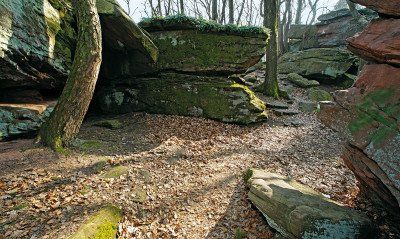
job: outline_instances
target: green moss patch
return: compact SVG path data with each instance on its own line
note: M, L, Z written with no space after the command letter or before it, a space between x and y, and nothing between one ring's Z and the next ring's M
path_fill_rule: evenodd
M169 30L174 30L195 29L202 32L209 32L229 34L244 36L250 36L267 35L270 33L266 28L253 26L239 26L230 24L226 25L219 24L214 21L210 21L203 19L198 19L191 17L183 15L174 15L165 17L144 18L138 25L146 30L150 31Z
M103 120L98 122L97 122L93 125L95 126L102 127L110 129L118 129L123 127L122 121L121 123L119 120Z
M122 220L122 212L119 208L110 205L103 208L99 211L93 215L80 227L76 233L72 235L69 239L114 239L116 235L119 221Z
M319 102L322 101L332 101L333 99L332 95L328 92L324 90L316 88L312 88L308 90L308 96L310 100Z
M114 178L118 178L123 175L128 173L129 169L128 167L124 166L115 166L110 169L100 176L103 178L108 179Z

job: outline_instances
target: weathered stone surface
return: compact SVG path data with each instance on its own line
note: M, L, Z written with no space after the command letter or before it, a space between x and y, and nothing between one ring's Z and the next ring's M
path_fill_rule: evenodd
M115 238L117 233L118 228L118 224L123 218L122 212L119 208L110 205L102 208L96 213L87 219L78 230L78 231L71 236L70 239L108 239Z
M348 51L340 48L319 48L317 49L313 49L292 53L287 53L280 57L278 68L280 74L285 74L296 73L309 79L313 79L325 84L339 84L344 80L342 76L346 73L356 73L358 61L354 55Z
M153 40L160 52L155 71L174 71L201 74L205 74L225 73L226 75L245 72L246 69L258 63L265 53L266 41L268 37L267 32L255 34L241 34L240 29L237 31L232 31L228 29L219 31L213 30L223 26L214 27L213 25L198 26L195 20L188 18L181 21L173 20L169 21L163 20L158 21L154 20L150 23L141 23L142 27L149 32ZM204 25L209 23L200 23Z
M318 81L313 80L309 80L303 77L296 73L291 73L287 75L287 79L291 82L300 87L305 88L309 88L313 87L318 86L320 85Z
M338 104L321 107L320 117L322 122L328 126L336 130L348 138L348 143L347 151L343 157L346 163L353 171L359 180L363 193L372 199L379 205L390 208L394 215L399 215L400 195L400 163L399 159L400 151L400 131L398 127L400 120L400 68L384 64L371 64L365 66L361 74L354 87L344 91L335 92L335 99Z
M0 88L19 87L32 87L46 89L50 89L56 87L61 87L67 78L68 70L72 61L73 48L75 44L76 33L73 28L74 22L71 12L71 7L68 1L50 0L17 0L13 1L0 1Z
M322 15L318 18L321 22L317 24L317 31L318 47L329 47L346 46L346 39L355 35L363 30L368 25L368 21L364 18L355 19L351 14L348 9L344 9L337 11L333 11L327 14Z
M290 51L297 51L302 50L319 47L317 37L317 29L315 25L291 25L289 32L289 37L290 41L289 43Z
M0 89L9 88L51 89L62 88L68 76L76 43L76 35L74 17L70 1L52 0L17 0L13 1L0 1L0 71ZM153 63L157 57L157 49L147 35L137 26L114 0L98 0L97 4L102 26L104 50L102 73L105 78L116 71L119 75L134 71L139 71L140 63L147 65ZM116 70L110 73L110 64ZM110 58L110 54L116 55Z
M312 88L307 91L308 97L311 100L316 102L325 101L332 101L333 99L332 95L328 92L322 89L316 88Z
M359 4L363 5L376 11L380 13L381 13L392 16L400 16L400 2L396 0L350 0L352 1Z
M392 64L396 65L400 67L400 19L379 19L371 22L367 29L363 31L360 35L353 37L348 40L349 46L348 46L351 51L365 59L374 61L382 63Z
M317 102L313 101L299 101L298 106L299 104L299 109L304 112L313 112L317 110L319 106Z
M46 117L48 117L53 109L53 106L43 105L27 105L9 104L5 105L0 103L0 141L24 137L30 137L34 136L41 125L44 121Z
M252 169L246 173L247 184L249 185L250 191L248 195L253 204L262 212L270 225L287 238L333 238L337 239L364 238L374 238L375 232L373 225L365 215L329 199L314 190L291 179L277 174L271 173L265 171Z
M132 112L133 111L143 111L153 113L180 115L202 117L218 120L225 122L245 124L256 122L267 118L264 112L265 108L264 103L254 95L250 89L243 85L234 82L223 77L211 77L177 74L162 74L158 77L137 79L125 80L126 85L118 87L105 87L99 90L96 95L97 107L101 112L111 114Z

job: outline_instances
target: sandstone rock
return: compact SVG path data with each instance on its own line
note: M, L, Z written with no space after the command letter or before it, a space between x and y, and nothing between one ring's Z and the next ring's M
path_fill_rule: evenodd
M357 60L355 56L346 50L339 48L320 48L316 49L312 49L293 53L287 53L280 57L278 68L280 74L285 74L296 73L304 77L318 81L325 84L340 84L343 80L343 75L346 73L356 73L357 69Z
M376 11L380 13L381 13L392 16L400 16L400 2L396 0L350 0L352 1L359 4L363 5Z
M399 207L400 203L400 164L399 158L400 152L400 132L398 128L400 120L400 83L399 78L400 72L400 68L384 64L371 64L365 66L358 80L353 88L335 93L335 99L338 103L334 105L321 107L320 117L322 122L341 133L342 135L347 137L349 143L344 158L345 162L358 178L363 193L376 202L376 204L385 207L389 207L391 212L398 216L400 211Z
M349 49L356 54L367 60L371 60L382 63L394 64L395 65L400 66L400 19L381 19L372 21L366 30L359 35L348 40L349 45Z
M255 95L250 89L243 85L234 82L223 77L210 77L168 73L170 74L162 74L157 77L125 80L125 85L113 87L106 86L100 89L96 95L97 107L101 112L110 114L125 113L135 111L143 111L151 113L155 113L203 117L232 123L247 124L259 121L267 118L264 112L265 108L264 103L259 99Z
M53 89L62 88L67 78L72 61L77 35L75 29L76 25L70 1L52 0L35 0L29 1L22 0L0 1L0 71L0 89L8 88ZM157 49L146 34L137 26L114 0L98 0L97 4L102 26L104 50L103 65L101 72L105 76L99 78L105 78L111 74L110 69L111 64L120 75L131 69L129 66L140 67L139 62L147 65L153 63L157 57ZM121 63L127 68L121 68ZM116 55L110 58L110 54Z
M322 15L318 18L321 22L316 24L317 26L317 31L318 47L329 47L346 46L346 39L355 35L363 30L368 25L368 21L364 18L355 19L351 14L348 9L342 9L337 11L333 11L328 14Z
M73 47L75 46L76 33L73 27L74 21L71 11L71 6L67 1L53 0L55 1L41 0L33 0L31 1L19 0L13 1L0 1L0 72L0 88L19 87L26 87L47 89L51 89L57 87L61 87L67 78L68 70L72 62Z
M182 16L171 16L164 19L151 19L140 23L140 25L151 34L153 41L158 47L160 52L159 59L156 66L156 71L175 71L200 74L224 74L229 75L235 73L243 73L248 68L258 63L265 53L265 47L268 36L267 32L262 28L249 29L245 28L217 25L213 23Z
M289 32L289 36L290 42L289 41L290 51L296 51L319 47L317 37L317 29L315 25L291 25Z
M338 239L343 238L373 238L376 233L372 224L369 219L365 215L331 200L326 198L321 194L308 187L293 180L277 174L271 173L265 171L252 169L246 173L247 184L249 185L250 191L248 195L253 204L263 213L271 227L275 229L287 238L333 238Z
M309 88L313 87L318 86L320 85L318 81L313 80L309 80L303 77L298 74L294 73L290 73L289 75L288 73L287 79L291 82L300 87L305 88Z
M30 137L34 136L44 121L46 117L48 117L53 109L52 105L49 107L46 105L39 105L35 107L35 105L0 104L0 141L24 137Z

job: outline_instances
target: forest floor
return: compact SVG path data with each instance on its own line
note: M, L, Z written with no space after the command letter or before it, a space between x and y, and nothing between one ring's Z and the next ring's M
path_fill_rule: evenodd
M123 126L117 130L94 126L99 119L88 120L83 126L75 147L62 154L57 154L29 140L17 140L0 144L0 235L4 233L4 238L68 238L88 216L102 206L111 203L123 209L124 221L121 225L138 238L234 238L237 232L246 232L248 238L272 238L274 234L258 211L251 206L242 176L246 169L254 167L290 176L332 198L350 206L354 206L354 200L358 192L355 179L351 171L346 168L339 156L343 146L335 133L321 125L314 114L300 114L294 117L303 124L299 126L286 126L282 123L265 123L247 127L221 123L210 120L173 116L165 116L136 113L118 117Z

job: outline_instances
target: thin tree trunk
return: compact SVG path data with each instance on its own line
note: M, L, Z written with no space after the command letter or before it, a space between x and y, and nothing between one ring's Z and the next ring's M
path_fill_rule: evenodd
M180 0L180 14L184 15L185 13L184 0Z
M240 11L238 15L237 21L236 24L239 25L241 21L242 16L244 9L244 5L245 7L246 0L243 0Z
M158 12L158 16L162 16L162 11L161 0L158 0L158 8L157 6Z
M295 20L295 24L301 24L301 18L303 10L303 0L298 0L297 3L296 15Z
M219 23L222 24L226 23L225 22L226 16L225 18L226 12L226 8L227 0L222 0L222 6L220 15L219 19Z
M271 32L269 41L267 42L266 57L266 73L265 80L263 84L263 91L265 95L270 96L275 98L279 98L278 77L277 67L278 55L278 49L277 38L278 30L279 8L279 0L264 0L264 26L270 29Z
M287 52L289 47L289 33L290 27L292 23L292 0L286 0L287 16L287 18L286 25L285 25L283 37L284 37L283 42L284 43L283 48L283 53Z
M102 59L102 43L100 22L96 6L96 0L73 0L74 8L76 12L78 29L78 36L76 52L69 76L63 91L55 108L51 115L41 128L39 133L39 137L42 142L47 145L58 151L63 149L63 146L67 145L75 138L78 133L93 96L99 72Z
M229 24L234 24L234 0L229 0Z
M218 19L218 0L212 0L212 20L217 21Z

